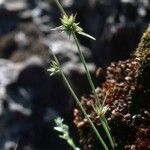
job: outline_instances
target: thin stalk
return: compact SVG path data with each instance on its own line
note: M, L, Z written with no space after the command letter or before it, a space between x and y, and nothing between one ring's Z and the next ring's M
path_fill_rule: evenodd
M110 129L108 125L105 121L105 118L103 118L100 120L103 127L110 141L110 143L112 147L113 150L115 149L114 141L113 140L110 133Z
M107 119L104 117L102 117L102 118L106 125L108 130L110 131L110 127L109 127Z
M92 89L94 95L96 99L97 103L101 105L97 94L96 95L95 87L92 80L90 73L87 67L85 59L80 48L79 42L76 36L75 32L72 32L73 37L75 41L79 54L82 64L83 63L86 73L88 80Z
M87 67L85 59L80 48L79 42L75 33L76 32L72 32L72 35L75 41L79 54L82 64L83 63L86 73L89 83L93 92L95 99L96 97L97 105L98 103L101 107L102 106L99 99L98 95L96 94L95 87L92 80L90 73ZM111 144L113 150L115 146L112 138L110 134L110 130L109 129L111 128L108 128L108 124L106 125L105 126L106 120L106 119L104 116L105 120L102 124L102 125L104 129Z
M76 102L79 106L82 112L87 119L90 124L98 139L103 146L105 150L109 150L107 146L103 140L95 126L91 120L83 107L78 98L74 92L67 79L64 74L62 70L61 69L61 74L64 81L70 91L72 95L76 101Z
M58 0L55 0L56 3L60 10L62 14L67 16L67 15L64 9L61 4L60 4Z
M71 146L73 149L74 150L79 150L79 147L78 149L74 143L73 141L71 144Z

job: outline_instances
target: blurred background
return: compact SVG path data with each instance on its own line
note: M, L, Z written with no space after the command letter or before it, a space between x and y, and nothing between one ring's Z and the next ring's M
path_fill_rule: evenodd
M52 49L61 62L64 71L68 77L77 94L80 96L90 93L90 89L87 82L84 70L78 56L75 44L73 39L69 39L63 34L56 31L49 30L60 25L60 19L61 14L53 0L0 0L0 87L0 150L14 150L17 143L18 145L18 150L70 150L70 147L62 140L58 138L57 133L53 130L54 124L54 119L59 116L63 117L70 128L71 135L79 146L78 135L73 120L73 109L75 105L73 99L69 94L60 76L49 77L47 70L50 64L52 57L50 49ZM123 60L129 57L135 49L143 32L149 23L150 17L150 0L61 0L62 5L69 14L73 13L77 13L77 20L82 28L98 40L93 41L79 36L80 43L87 62L88 67L91 73L96 86L105 80L105 68L113 61ZM96 75L97 69L99 73Z

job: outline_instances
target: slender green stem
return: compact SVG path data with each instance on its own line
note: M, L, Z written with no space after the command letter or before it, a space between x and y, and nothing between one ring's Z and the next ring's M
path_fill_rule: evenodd
M62 14L67 16L67 15L64 9L58 0L55 0L56 3L60 10Z
M91 120L83 107L78 98L74 92L67 79L64 74L62 70L61 69L61 74L63 79L65 83L69 89L72 95L76 101L80 108L82 112L87 119L90 124L98 139L103 146L105 150L109 150L107 146L103 140L95 126Z
M110 132L110 127L109 127L107 119L104 117L102 117L103 120L107 126L107 128Z
M77 148L73 141L69 141L72 142L70 144L73 149L74 150L79 150L79 148Z
M110 142L113 150L115 150L115 145L114 140L111 135L110 128L108 124L108 122L106 118L104 117L102 117L102 119L104 123L103 127L107 129L105 129L105 130L109 139ZM106 126L107 127L105 127L105 126Z
M77 47L79 54L81 60L84 66L88 80L89 82L94 95L94 96L96 99L97 105L98 103L101 107L102 106L99 99L98 95L96 94L95 87L92 80L90 73L87 67L85 59L80 48L79 42L75 33L76 32L72 32L73 37L77 46ZM108 129L108 123L107 125L105 124L106 122L106 119L104 115L105 121L105 122L103 122L102 125L107 135L113 149L114 149L115 146L112 138L110 132L109 128L110 129L109 127Z
M73 150L77 150L76 146L74 145L72 145Z
M93 83L90 73L87 67L85 59L80 48L79 42L76 36L75 32L72 32L73 38L75 39L75 43L76 43L79 54L81 61L81 63L82 61L86 72L87 77L93 92L95 97L97 101L97 103L100 103L98 96L96 93L94 84Z
M112 138L110 133L110 129L107 122L105 121L107 121L106 118L103 118L100 120L103 127L108 137L113 150L115 150L115 147L114 142Z

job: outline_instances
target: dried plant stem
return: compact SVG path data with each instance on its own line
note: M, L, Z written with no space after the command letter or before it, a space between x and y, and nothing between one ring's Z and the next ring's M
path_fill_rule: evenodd
M82 105L78 98L74 92L67 79L64 74L62 70L60 72L63 79L69 90L74 98L76 102L79 106L82 112L88 121L96 135L98 139L103 146L105 150L109 150L107 146L103 140L95 126L89 117Z

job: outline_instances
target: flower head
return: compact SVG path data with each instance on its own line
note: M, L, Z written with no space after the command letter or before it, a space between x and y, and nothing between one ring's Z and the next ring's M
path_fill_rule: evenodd
M106 106L104 106L101 108L96 110L97 113L99 117L100 117L104 116L109 108L107 104Z
M54 75L55 74L60 72L60 64L56 61L52 61L50 67L47 71L50 72L50 76Z
M97 107L97 105L94 109L95 111L98 116L99 118L100 116L100 118L104 116L109 108L107 104L106 106Z
M60 27L61 31L65 32L65 33L69 36L69 38L72 33L73 32L77 32L78 33L83 31L83 29L77 25L79 25L80 24L75 22L76 18L76 15L72 15L68 16L67 15L63 15L61 19L62 26Z
M65 14L64 14L60 20L61 20L61 23L62 25L51 30L57 30L57 29L61 30L61 31L66 33L69 37L71 36L73 32L76 33L80 34L81 35L85 36L93 40L94 40L96 39L88 34L84 33L82 28L80 27L78 22L76 22L76 13L74 16L73 14L69 16Z

